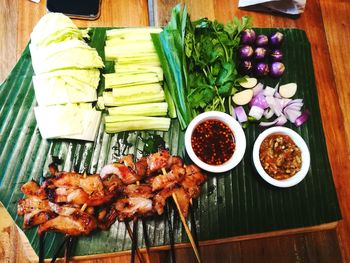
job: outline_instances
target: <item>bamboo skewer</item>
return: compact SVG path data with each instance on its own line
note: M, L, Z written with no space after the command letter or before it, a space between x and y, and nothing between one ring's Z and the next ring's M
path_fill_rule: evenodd
M145 220L142 217L141 221L142 219L142 224L144 236L146 248L146 263L151 263L150 254L149 244L149 240L147 236L147 232Z
M70 254L71 247L74 241L74 238L72 236L66 235L67 240L66 243L64 254L64 263L68 263L69 262ZM84 203L79 211L84 212L87 207L87 205L88 204ZM84 172L83 176L84 180L87 176L86 172Z
M144 236L146 247L146 261L147 263L151 263L150 257L150 253L148 244L146 243L148 243L146 239L146 231L144 231ZM142 218L143 231L144 230L146 230L145 225L144 219ZM136 181L136 184L139 185L140 185L140 181Z
M175 193L172 193L172 197L175 203L180 216L180 218L184 227L191 244L192 247L198 262L201 263L201 260L199 252L193 237L192 234L191 230L189 228L185 218L182 212L179 204ZM162 167L162 171L164 175L167 174L166 170L163 168Z
M125 222L126 227L129 235L132 241L133 241L133 231L132 231L128 222ZM144 262L142 255L138 247L136 247L136 253L141 263Z
M169 232L170 246L170 255L171 263L175 263L176 261L175 251L174 244L175 243L174 238L173 226L172 225L170 211L169 204L167 204L166 209L166 215L168 223Z

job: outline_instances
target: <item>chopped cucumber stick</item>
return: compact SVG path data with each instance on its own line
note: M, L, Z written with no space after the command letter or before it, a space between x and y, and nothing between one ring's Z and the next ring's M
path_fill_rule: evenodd
M124 131L143 130L151 130L168 131L170 126L171 119L164 117L151 117L129 116L123 116L119 117L113 116L105 116L105 129L107 133L115 133Z
M112 73L106 74L104 75L105 79L105 89L109 89L113 88L124 87L128 86L146 84L155 83L159 82L159 79L157 74L152 72L150 73L144 73L131 75L127 74L123 75L124 74Z
M165 102L161 102L159 103L150 103L133 105L108 108L108 112L110 116L123 116L127 115L146 116L166 116L168 108L168 104Z
M144 94L143 96L137 97L130 97L130 96L122 98L117 98L112 95L112 92L104 92L103 94L103 98L105 106L122 106L126 105L139 104L155 102L161 102L165 100L164 92L162 89L159 93L153 94Z

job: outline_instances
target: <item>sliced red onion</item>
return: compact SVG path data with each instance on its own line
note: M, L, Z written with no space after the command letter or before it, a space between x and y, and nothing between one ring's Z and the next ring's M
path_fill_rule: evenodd
M266 97L261 93L260 93L255 96L254 96L250 102L250 107L255 106L259 107L264 110L264 109L268 108L269 105L268 104L266 100Z
M278 100L280 101L279 102L282 108L284 108L288 106L288 104L293 100L289 99L282 98Z
M264 87L265 86L261 83L259 83L252 89L253 91L253 96L256 96L257 94L262 92Z
M266 109L264 113L264 117L267 119L269 119L274 115L274 111L273 113L272 109L268 108L269 109Z
M260 107L256 106L253 105L250 110L248 115L256 119L256 120L260 120L263 115L264 111L264 109Z
M287 110L300 111L301 111L302 106L298 105L294 105L293 104L286 106L283 110L283 111Z
M277 117L281 116L282 114L282 108L277 98L275 98L271 96L266 96L266 100L269 106Z
M300 126L307 121L311 113L307 110L306 110L295 120L294 124L298 127Z
M236 116L235 109L232 105L232 112L231 116L236 120L237 119Z
M266 87L263 92L264 95L267 96L274 96L276 89L269 86L266 86Z
M288 107L284 109L283 112L286 117L290 122L294 123L297 118L301 115L301 111L300 110L296 110L290 109Z
M288 104L296 104L303 105L303 99L295 99L289 102L291 103Z
M262 127L269 127L275 125L279 126L283 126L287 121L286 117L283 115L280 116L273 121L269 122L260 122L259 126L260 125Z
M249 119L248 118L243 107L241 106L239 106L235 108L235 114L237 118L237 120L241 123L245 122Z

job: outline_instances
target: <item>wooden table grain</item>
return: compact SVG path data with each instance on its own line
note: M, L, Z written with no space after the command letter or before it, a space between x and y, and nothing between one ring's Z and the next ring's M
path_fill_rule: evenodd
M347 43L350 39L350 17L348 13L350 2L342 0L308 0L305 12L298 18L241 10L237 8L238 0L188 0L191 19L206 17L224 22L234 16L251 15L256 27L289 27L304 29L311 43L315 75L323 126L325 133L327 148L343 218L334 230L334 224L307 229L269 233L230 240L224 243L202 244L205 248L200 251L205 262L280 262L282 257L284 262L350 262L350 192L350 145L349 141L350 135L350 96L347 73L350 72L350 47ZM28 0L0 0L0 82L6 78L29 40L30 33L37 22L46 12L46 0L37 4ZM146 26L150 23L163 26L169 18L170 10L177 2L173 0L156 0L152 1L140 0L103 0L100 18L94 21L73 20L79 26ZM22 239L18 237L16 228L6 214L6 210L0 208L0 262L31 262L33 257L29 257L23 252L28 249L22 245ZM110 255L103 258L84 259L84 262L130 262L130 255L126 252L115 257ZM178 262L195 262L195 257L190 248L183 246L176 250ZM168 251L155 251L151 253L152 262L165 262ZM15 248L21 252L14 254L10 252Z

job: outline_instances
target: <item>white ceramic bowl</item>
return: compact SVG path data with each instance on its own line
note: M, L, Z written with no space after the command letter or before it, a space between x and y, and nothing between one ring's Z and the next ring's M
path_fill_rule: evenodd
M292 130L288 128L284 127L273 127L266 130L259 135L254 144L253 151L253 160L255 167L257 171L263 179L272 185L279 187L290 187L295 185L302 181L305 177L308 172L310 165L310 155L308 147L303 139L299 134ZM298 146L301 151L302 163L301 170L293 176L287 179L279 180L273 178L266 173L261 164L259 156L259 150L262 142L265 138L272 134L281 134L288 135L294 142Z
M228 171L235 167L242 159L244 155L246 147L246 138L243 130L240 124L231 116L225 113L216 111L209 111L201 114L195 117L190 123L187 128L185 135L185 144L186 150L189 156L194 163L198 166L204 170L215 173L220 173ZM234 135L235 139L235 150L231 158L226 162L220 165L211 165L206 163L199 159L192 148L191 139L193 131L197 125L209 119L213 119L221 121L225 123L232 131Z

